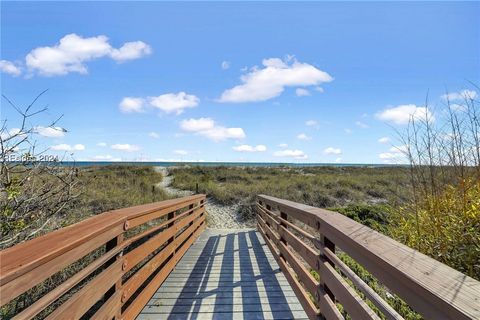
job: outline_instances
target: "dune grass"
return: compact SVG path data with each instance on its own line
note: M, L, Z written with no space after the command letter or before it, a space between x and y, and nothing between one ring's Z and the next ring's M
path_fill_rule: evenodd
M257 167L184 167L170 169L175 177L173 184L175 188L195 190L197 182L200 192L212 197L220 203L225 204L239 203L245 216L253 217L253 209L256 194L265 194L318 207L328 208L355 205L369 206L388 205L395 205L404 202L408 197L408 173L406 168L396 167L306 167L299 168L285 167L276 168Z

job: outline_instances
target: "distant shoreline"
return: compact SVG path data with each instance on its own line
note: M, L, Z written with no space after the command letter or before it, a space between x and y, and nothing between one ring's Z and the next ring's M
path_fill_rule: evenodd
M228 167L373 167L377 168L386 167L404 167L407 165L395 164L376 164L354 163L285 163L263 162L164 162L148 161L144 162L140 161L61 161L59 162L45 162L45 164L53 164L51 165L70 167L72 166L77 167L104 166L120 165L125 166L148 166L171 167L186 166L213 167L217 166Z

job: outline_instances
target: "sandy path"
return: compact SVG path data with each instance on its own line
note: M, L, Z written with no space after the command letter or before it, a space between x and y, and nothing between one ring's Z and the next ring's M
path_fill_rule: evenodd
M250 228L255 227L255 223L252 221L243 221L239 212L240 204L228 205L228 206L219 204L212 198L208 196L206 206L207 214L207 224L209 228L216 229L229 229ZM157 172L161 173L163 177L162 181L155 186L162 188L172 197L182 197L194 194L194 192L187 190L182 190L174 188L171 186L174 176L170 175L167 167L154 167Z

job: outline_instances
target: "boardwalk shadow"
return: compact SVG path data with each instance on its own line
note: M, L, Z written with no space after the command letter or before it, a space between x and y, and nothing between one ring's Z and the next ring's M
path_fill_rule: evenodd
M281 272L273 261L271 255L265 252L265 244L255 231L245 231L222 234L216 234L212 231L206 230L213 233L207 239L203 248L196 248L194 252L189 252L179 264L183 263L187 266L194 263L187 279L173 278L184 283L173 306L167 318L171 320L176 319L219 319L231 320L236 319L295 319L294 315L290 308L292 297L291 289L287 290L289 295L285 296L285 283L279 281L277 276ZM163 299L160 294L159 299Z

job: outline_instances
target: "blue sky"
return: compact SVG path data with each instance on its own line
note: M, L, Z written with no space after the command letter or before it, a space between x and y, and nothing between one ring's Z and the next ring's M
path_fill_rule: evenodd
M78 160L170 160L379 163L399 161L393 146L397 145L395 129L402 130L409 115L426 113L424 106L427 93L433 106L432 115L440 117L444 102L440 97L448 90L452 98L466 92L476 95L467 81L480 84L480 6L478 2L250 2L246 3L128 2L1 2L1 92L21 106L25 106L43 89L50 89L39 101L39 107L49 105L49 110L35 119L38 143L51 148L48 153L72 156ZM1 119L8 119L9 128L16 128L14 110L1 100ZM61 114L65 115L57 125L67 129L67 133L42 128Z

